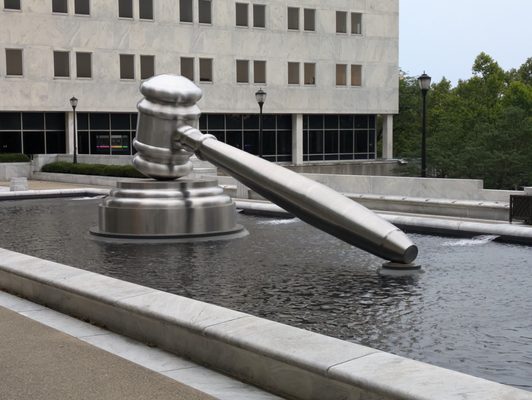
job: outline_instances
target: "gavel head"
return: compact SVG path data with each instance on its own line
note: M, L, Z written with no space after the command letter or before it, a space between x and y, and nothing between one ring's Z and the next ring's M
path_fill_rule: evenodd
M144 97L137 106L139 112L136 135L133 144L137 152L133 160L133 166L143 174L159 180L172 180L189 174L192 170L192 164L189 159L192 153L175 144L173 139L179 125L185 124L197 128L200 114L200 110L196 104L202 96L202 91L192 82L186 78L178 75L165 74L156 76L142 83L140 90Z

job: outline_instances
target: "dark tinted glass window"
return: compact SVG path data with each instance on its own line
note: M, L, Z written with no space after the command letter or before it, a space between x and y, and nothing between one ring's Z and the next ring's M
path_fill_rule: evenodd
M110 154L110 137L109 133L105 132L90 132L90 146L91 154Z
M324 152L327 153L338 153L338 133L333 131L329 131L325 132L325 147Z
M336 115L326 115L325 118L325 129L338 129L338 116Z
M46 132L46 149L47 153L52 154L56 154L65 153L66 151L65 136L65 132Z
M20 0L4 0L4 8L7 9L11 9L20 10Z
M265 131L267 132L263 132L262 143L263 151L263 155L275 155L276 149L276 133L271 131Z
M20 130L21 126L21 118L20 113L19 113L0 112L0 131L5 130Z
M244 132L244 151L248 152L255 155L259 154L259 134L256 130L252 132ZM263 148L263 152L264 154L264 150Z
M90 15L90 4L89 0L75 0L75 14L86 15Z
M317 129L322 130L323 128L323 117L320 115L310 115L309 118L309 129Z
M22 114L23 124L23 130L44 130L44 113L24 113Z
M88 113L76 113L77 125L77 129L81 130L88 129Z
M133 5L132 0L118 0L118 16L121 18L133 18Z
M42 154L46 153L45 148L45 139L44 132L40 131L41 132L24 132L23 135L24 149L24 153L29 155L38 154Z
M64 131L65 129L65 114L63 113L47 113L45 114L46 122L46 129L49 130L60 130Z
M211 0L198 0L198 17L199 23L211 24L212 22L212 4Z
M11 76L23 76L23 70L22 49L5 49L6 63L6 75Z
M130 155L130 136L129 132L113 132L111 135L111 153L119 155Z
M344 130L340 131L340 153L353 153L353 132L350 130Z
M153 11L153 0L139 0L139 18L142 19L153 20L154 16Z
M259 115L245 115L243 119L244 119L244 129L248 130L249 129L259 129Z
M19 153L22 151L21 142L21 136L20 132L0 131L0 152L7 153Z
M323 132L321 131L310 131L309 134L309 153L323 153Z
M70 77L69 66L69 52L61 51L54 51L53 55L54 63L54 77Z
M368 150L368 135L367 131L358 131L360 132L355 132L355 153L366 153Z
M277 129L282 129L291 130L292 128L292 116L290 115L278 115L277 118Z
M77 78L92 78L91 57L91 53L82 52L78 52L76 55L76 60Z
M368 127L368 116L364 115L357 115L355 118L355 129L367 129Z
M284 155L289 154L291 155L292 149L292 135L290 131L285 131L287 132L278 132L277 137L277 152L279 155L284 154ZM284 160L280 160L278 161L282 161Z
M208 128L209 130L216 129L223 129L225 128L224 115L216 114L210 114L208 120Z
M111 114L111 129L122 129L129 130L130 128L130 115L128 114Z
M353 127L353 116L351 115L342 115L339 117L340 123L340 128L343 129L352 129Z
M193 22L192 0L180 0L180 21L183 22Z
M123 79L134 79L134 55L126 54L121 54L119 58L120 58L120 78Z
M68 1L66 0L53 0L52 3L52 12L57 13L68 13L68 4L67 6Z
M233 129L242 129L242 116L240 115L228 115L226 118L227 130Z
M142 55L141 54L140 59L141 79L147 79L155 75L155 57L151 55Z
M108 130L109 128L109 114L105 113L91 113L90 116L90 129L93 130Z
M263 115L263 129L269 130L274 129L276 129L276 116L274 115L265 114L267 115Z
M89 144L89 134L86 132L78 132L78 153L81 154L88 154L90 153Z
M226 134L226 143L237 148L242 149L242 132L240 131L227 131Z

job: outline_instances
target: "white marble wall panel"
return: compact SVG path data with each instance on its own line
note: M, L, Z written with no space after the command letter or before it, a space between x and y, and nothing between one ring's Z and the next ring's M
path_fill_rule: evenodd
M266 1L267 29L235 27L234 1L213 1L213 25L197 24L197 13L192 24L180 23L178 2L173 0L154 1L154 21L138 20L138 5L135 1L134 19L118 19L117 2L91 0L91 16L73 15L73 1L69 2L69 15L52 14L50 3L37 0L27 0L22 3L22 12L0 12L0 90L5 95L0 98L0 110L69 111L68 99L73 93L80 99L78 111L134 111L139 97L139 58L141 54L155 55L155 73L180 73L180 56L196 57L196 76L198 72L197 57L214 58L214 83L199 83L206 95L200 104L204 112L257 112L257 107L253 94L261 85L269 92L265 113L396 113L398 108L398 0L333 0L325 2L316 0L299 0L289 5L300 8L300 25L303 25L303 8L316 8L316 32L287 31L287 3L280 0ZM235 59L267 60L267 85L237 84L235 78ZM313 87L287 85L287 61L317 63L317 82ZM363 64L363 88L335 88L335 63ZM336 10L363 13L363 35L336 34ZM5 47L23 48L24 54L24 74L22 78L5 76ZM53 78L53 50L71 50L71 78ZM92 52L92 79L75 78L75 51ZM119 80L119 53L135 54L136 81ZM252 2L248 13L252 22Z

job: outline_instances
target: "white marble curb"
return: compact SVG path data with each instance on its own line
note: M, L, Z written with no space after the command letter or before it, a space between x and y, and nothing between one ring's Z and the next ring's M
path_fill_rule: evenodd
M41 199L46 198L68 197L108 195L111 189L88 188L74 188L72 189L58 189L38 190L4 191L0 192L0 201L5 200Z
M296 399L337 400L381 399L444 400L485 400L494 399L517 400L532 400L532 393L401 357L227 309L67 266L2 249L0 249L0 288L46 306L94 323L115 332L158 347L276 394Z

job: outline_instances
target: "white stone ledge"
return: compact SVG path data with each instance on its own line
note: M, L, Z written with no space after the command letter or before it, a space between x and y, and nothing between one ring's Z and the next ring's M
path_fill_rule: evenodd
M7 192L0 192L0 201L5 200L41 199L44 198L70 197L89 196L93 196L108 195L110 191L109 189L90 188L74 188L72 189L56 189L34 190L30 190Z
M377 350L270 321L232 310L156 290L22 254L0 249L0 288L104 327L116 332L159 347L277 394L297 399L335 400L340 399L407 399L486 400L493 399L518 400L532 399L532 393L385 353Z

